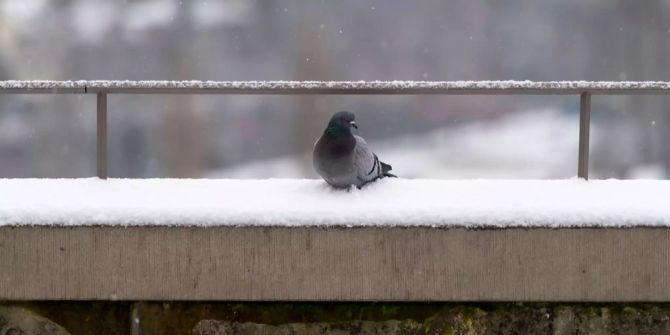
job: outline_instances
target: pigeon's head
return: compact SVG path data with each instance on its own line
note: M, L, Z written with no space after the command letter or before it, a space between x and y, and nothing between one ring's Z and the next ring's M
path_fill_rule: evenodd
M355 122L355 116L352 112L346 111L341 111L334 114L331 118L328 125L327 132L333 135L344 134L351 134L351 127L358 128Z

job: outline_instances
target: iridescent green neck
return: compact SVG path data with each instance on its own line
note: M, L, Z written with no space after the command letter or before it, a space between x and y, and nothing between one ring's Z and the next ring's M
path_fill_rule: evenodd
M351 135L351 133L350 129L348 129L339 125L335 124L329 124L324 133L332 138L337 138L344 137L350 135Z

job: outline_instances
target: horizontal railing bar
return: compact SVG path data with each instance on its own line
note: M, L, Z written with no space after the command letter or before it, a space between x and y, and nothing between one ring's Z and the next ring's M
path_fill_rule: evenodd
M122 89L107 89L101 90L111 94L164 94L223 95L578 95L585 91L581 89L507 89L503 90L491 89L421 89L417 88L401 89L386 89L382 88L370 89L349 88L345 89L328 89L324 88L314 89L280 88L266 89L226 89L192 88L124 88ZM632 90L587 90L594 95L670 95L670 90ZM92 89L93 93L99 91Z
M109 94L245 94L272 95L317 94L365 95L376 94L411 95L422 94L463 95L579 95L587 91L593 95L663 95L670 94L670 82L597 82L575 81L542 82L522 81L352 81L329 82L311 81L0 81L0 94L80 94L85 93L96 94L102 92Z
M31 88L6 88L0 87L0 94L83 94L87 93L85 88Z

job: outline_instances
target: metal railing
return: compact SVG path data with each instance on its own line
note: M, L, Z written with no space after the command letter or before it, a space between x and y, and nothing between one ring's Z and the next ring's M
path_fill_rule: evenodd
M349 81L332 82L312 81L125 81L0 81L0 94L95 94L97 98L97 176L102 179L108 178L107 161L107 95L112 94L210 94L233 95L293 95L308 94L331 95L572 95L580 97L580 122L577 177L588 179L589 142L591 95L663 95L670 94L670 82L598 82L576 81L544 82L520 81Z

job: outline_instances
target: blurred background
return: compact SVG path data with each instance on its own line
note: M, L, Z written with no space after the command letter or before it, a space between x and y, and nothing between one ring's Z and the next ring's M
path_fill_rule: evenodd
M577 80L670 80L670 0L592 0L426 1L346 0L338 1L264 0L0 0L0 80L77 80L81 79L142 80ZM410 178L568 178L576 175L579 96L268 96L110 95L109 100L109 168L111 177L313 178L310 150L333 112L346 109L356 113L360 132L399 176ZM0 95L0 177L86 177L95 175L95 95ZM670 175L670 98L661 96L593 96L592 107L591 176L598 178L664 178Z

